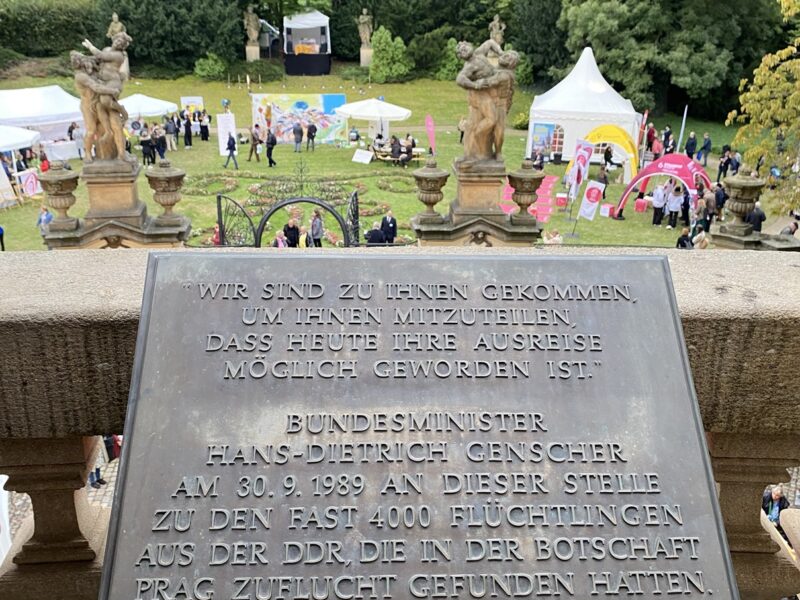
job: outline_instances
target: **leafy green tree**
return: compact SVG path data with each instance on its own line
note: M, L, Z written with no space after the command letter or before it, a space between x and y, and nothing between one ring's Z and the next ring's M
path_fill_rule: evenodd
M227 62L234 60L243 48L244 32L241 13L236 3L232 3L225 0L172 0L165 2L158 0L100 0L100 13L106 21L113 12L117 12L133 41L128 51L132 68L136 69L137 62L164 67L174 67L191 70L198 58L210 53Z
M783 177L775 181L772 193L777 199L781 210L800 209L800 189L794 169L800 161L800 41L798 37L787 47L776 52L765 55L749 81L743 81L741 85L740 108L729 113L728 124L740 124L733 144L745 148L744 159L750 165L764 164L759 174L766 175L764 171L774 165L782 171ZM785 18L792 18L800 12L800 0L781 0L781 5Z
M446 81L454 81L462 67L462 61L456 55L456 47L458 42L454 37L448 40L443 53L442 59L435 74L435 79Z
M372 37L373 57L370 69L370 78L377 83L383 83L401 80L408 76L415 65L408 55L405 44L400 37L393 38L389 30L381 26L374 32Z
M564 43L564 35L557 27L562 8L562 0L513 0L510 7L509 40L517 50L525 55L518 68L519 78L532 83L534 79L552 82L551 69L564 67L570 59Z
M246 0L240 0L239 5L240 10L244 10L250 4L254 5L260 18L267 20L273 26L281 30L284 17L312 10L318 10L329 16L331 15L332 5L331 0L262 0L258 1Z

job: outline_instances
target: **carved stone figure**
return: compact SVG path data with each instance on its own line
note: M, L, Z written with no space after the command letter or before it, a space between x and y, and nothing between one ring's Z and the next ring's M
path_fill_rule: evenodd
M457 84L468 91L469 113L465 129L464 142L464 156L459 162L463 167L479 161L502 160L502 156L498 156L502 148L503 139L501 133L498 144L496 133L498 125L498 104L507 100L513 92L513 70L509 81L508 73L502 71L490 63L487 56L491 51L502 55L502 51L494 40L488 40L476 49L469 42L460 42L456 49L457 56L466 62L456 79Z
M506 28L506 24L500 20L499 14L496 14L493 19L489 26L490 38L492 40L502 48L504 41L504 32Z
M249 45L258 45L261 27L260 19L254 11L253 5L249 5L244 15L244 27L246 31Z
M126 33L126 28L124 24L120 21L117 13L116 12L112 14L112 19L107 31L107 38L112 39L116 34L121 33Z
M94 144L96 158L100 160L115 160L136 161L125 152L125 138L123 128L128 118L127 110L118 102L125 78L122 68L126 59L125 50L132 40L124 31L113 35L111 46L99 51L89 40L84 40L82 45L92 53L90 57L74 51L71 54L71 62L75 72L76 87L81 97L81 109L86 127L84 141L87 160L91 159L91 149Z
M371 38L373 31L373 17L368 13L368 9L364 8L361 15L356 18L356 22L358 26L359 34L361 41L361 48L371 48Z
M476 82L480 85L485 82L493 99L494 109L492 139L494 146L494 160L503 161L502 152L506 122L506 118L513 102L513 96L515 84L515 69L519 62L519 54L513 50L501 54L498 63L498 67L493 75L484 82Z

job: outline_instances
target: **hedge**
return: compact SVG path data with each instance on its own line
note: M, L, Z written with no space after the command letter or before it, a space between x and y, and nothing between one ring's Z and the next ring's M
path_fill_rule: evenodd
M99 32L101 20L98 14L97 2L90 0L60 0L56 3L52 0L0 0L0 47L8 48L27 56L53 56L72 49L79 49L84 38L88 38L99 44L105 38L105 31Z

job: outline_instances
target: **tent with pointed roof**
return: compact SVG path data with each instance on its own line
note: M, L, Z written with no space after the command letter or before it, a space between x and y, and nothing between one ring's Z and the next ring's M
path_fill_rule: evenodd
M569 74L546 93L536 96L530 110L528 139L526 148L527 156L532 156L535 149L542 149L547 153L561 153L563 158L572 158L577 140L582 138L601 125L616 125L629 134L633 140L638 140L642 117L635 110L631 102L618 93L605 79L598 68L592 49L587 46Z

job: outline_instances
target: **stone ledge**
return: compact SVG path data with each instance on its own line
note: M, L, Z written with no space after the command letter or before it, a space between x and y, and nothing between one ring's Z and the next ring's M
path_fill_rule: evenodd
M0 307L0 438L40 438L122 432L147 258L147 250L5 253L0 258L0 271L4 284ZM800 256L763 252L688 251L627 248L560 248L501 249L464 247L436 249L435 256L460 255L602 256L665 255L669 260L706 431L800 434L800 394L795 392L797 359L800 354ZM354 253L408 255L431 253L417 248L337 250L342 256ZM279 256L287 250L265 249L254 252ZM216 252L220 250L193 250L197 252Z

